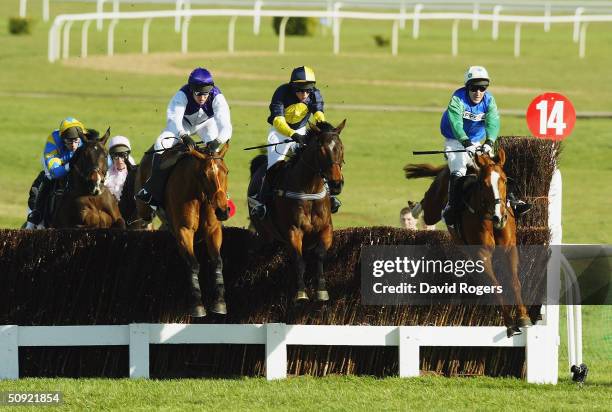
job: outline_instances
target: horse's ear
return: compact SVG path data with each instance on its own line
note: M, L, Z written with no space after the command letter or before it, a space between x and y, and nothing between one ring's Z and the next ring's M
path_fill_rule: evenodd
M226 153L229 148L229 141L225 143L221 149L217 154L216 156L223 158L224 157Z
M321 131L316 125L316 123L310 122L309 123L309 127L315 131L315 132L320 133L321 133Z
M343 129L344 128L346 123L346 119L344 119L335 129L335 130L339 135Z
M110 136L110 126L102 137L100 140L99 138L99 140L102 145L106 145L106 143Z
M497 159L498 159L497 163L501 166L503 166L506 160L506 155L504 150L500 147L498 150L497 155Z

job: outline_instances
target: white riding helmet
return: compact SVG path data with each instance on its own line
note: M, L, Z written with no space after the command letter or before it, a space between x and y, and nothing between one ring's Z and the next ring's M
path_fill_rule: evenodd
M469 82L470 84L483 85L489 85L490 79L487 71L484 67L480 66L470 66L465 74L464 83L467 86Z

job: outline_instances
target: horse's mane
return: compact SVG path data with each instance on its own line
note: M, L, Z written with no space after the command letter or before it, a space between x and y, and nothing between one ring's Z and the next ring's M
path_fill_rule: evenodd
M309 128L308 129L306 133L307 140L311 139L315 136L320 134L321 133L333 132L335 129L333 125L325 121L320 121L315 124L316 128L320 131L315 130L314 126Z

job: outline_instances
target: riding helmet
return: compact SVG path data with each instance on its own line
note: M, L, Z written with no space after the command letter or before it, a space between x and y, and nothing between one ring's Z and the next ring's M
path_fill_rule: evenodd
M82 138L86 130L84 126L81 122L76 119L72 117L68 117L60 123L59 129L60 135L62 139L71 139Z
M131 146L129 141L126 137L118 135L113 137L110 141L109 146L109 153L115 153L126 152L131 153Z
M209 92L213 89L214 85L213 77L210 72L206 69L199 67L192 71L188 79L188 84L192 92Z
M299 66L301 67L294 68L291 74L290 83L295 89L304 90L312 89L316 82L314 71L310 67L306 66Z
M467 86L473 85L480 86L488 86L490 82L489 74L485 68L481 66L470 66L465 74L464 83Z

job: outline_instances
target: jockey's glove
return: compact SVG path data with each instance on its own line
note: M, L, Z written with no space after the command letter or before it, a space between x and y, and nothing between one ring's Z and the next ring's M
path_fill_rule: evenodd
M468 147L472 146L472 143L470 139L468 138L464 139L466 140L462 140L458 141L463 145L463 147L467 149Z
M211 152L215 152L220 147L221 143L218 139L214 139L207 143L207 149L211 151Z
M196 147L196 145L194 141L189 134L185 133L179 136L185 146L190 150L194 150Z
M294 133L291 135L291 139L296 142L300 144L305 144L306 142L305 135L298 133Z
M482 150L483 154L487 154L491 157L493 157L493 142L487 139L482 146Z

